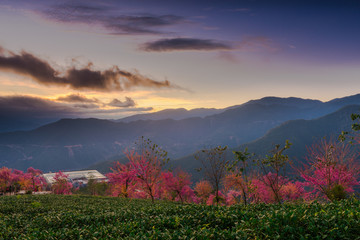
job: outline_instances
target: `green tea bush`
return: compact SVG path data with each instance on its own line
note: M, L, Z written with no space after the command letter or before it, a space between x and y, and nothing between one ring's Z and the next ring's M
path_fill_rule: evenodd
M348 199L337 202L324 204L316 202L308 204L284 204L280 205L270 204L236 205L230 207L222 206L210 206L191 204L180 204L172 202L156 201L153 205L150 200L129 199L93 196L63 195L24 195L22 196L6 196L0 197L0 238L5 240L12 239L353 239L360 239L360 202L356 199Z

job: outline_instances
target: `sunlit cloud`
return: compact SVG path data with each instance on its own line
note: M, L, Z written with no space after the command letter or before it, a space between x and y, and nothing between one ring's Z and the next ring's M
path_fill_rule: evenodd
M83 95L79 94L68 94L70 95L62 96L58 97L56 100L62 102L67 102L72 103L76 102L81 103L97 103L101 102L97 99L95 98L89 98Z

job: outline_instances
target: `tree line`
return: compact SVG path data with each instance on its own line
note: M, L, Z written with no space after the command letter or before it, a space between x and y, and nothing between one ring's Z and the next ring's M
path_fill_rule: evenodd
M90 179L86 186L74 188L67 175L61 172L56 173L50 189L54 194L73 194L71 193L98 195L107 195L126 198L147 198L154 202L156 199L160 199L190 203L198 203L212 205L222 205L264 203L278 203L300 201L311 201L317 199L332 201L343 199L355 193L356 187L360 185L359 181L360 167L358 159L358 153L353 151L349 144L344 141L339 141L322 139L309 148L305 163L301 166L293 166L286 152L292 144L286 141L283 147L277 144L267 157L258 158L246 150L233 152L233 157L226 156L230 153L226 147L219 146L199 151L194 156L196 160L200 161L204 178L195 184L192 183L190 174L180 169L169 171L165 167L169 160L167 152L150 140L143 137L136 144L136 149L126 152L128 162L124 164L116 162L107 175L108 182L100 182ZM0 171L0 194L13 193L23 190L29 193L43 190L49 187L42 175L41 171L31 167L25 172L4 167ZM297 178L290 178L288 172L289 168L295 171Z

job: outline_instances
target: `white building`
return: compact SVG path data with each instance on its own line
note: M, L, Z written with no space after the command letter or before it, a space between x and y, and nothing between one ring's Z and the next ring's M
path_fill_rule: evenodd
M86 185L90 179L92 179L98 182L105 181L107 181L107 178L102 174L96 170L84 170L82 171L75 171L63 172L67 177L68 175L68 181L74 184L75 185ZM47 183L51 185L55 182L54 178L56 174L57 173L50 173L52 172L43 174L43 176L47 182Z

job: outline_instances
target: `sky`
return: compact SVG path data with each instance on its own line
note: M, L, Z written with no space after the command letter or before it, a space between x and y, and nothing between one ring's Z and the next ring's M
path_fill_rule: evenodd
M223 0L166 0L50 1L0 0L0 111L9 115L20 116L19 112L39 116L118 118L139 113L145 113L171 108L222 108L269 96L310 98L324 101L359 93L360 85L360 1L313 1Z

